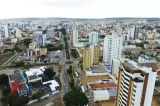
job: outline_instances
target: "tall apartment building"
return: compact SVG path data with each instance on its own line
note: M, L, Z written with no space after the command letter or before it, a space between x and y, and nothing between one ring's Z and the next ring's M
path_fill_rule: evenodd
M92 58L92 52L90 47L88 46L89 47L84 47L83 52L83 68L86 69L86 68L90 68L91 64L91 58L92 60L91 56Z
M91 51L91 65L98 65L99 63L100 51L100 47L97 45L90 45Z
M72 39L72 43L78 43L78 39L79 33L78 35L78 30L74 29L73 32Z
M152 70L152 68L150 68L143 66L144 67L138 66L138 64L136 62L132 61L124 61L126 62L122 63L122 68L119 72L118 82L117 93L116 102L116 106L151 106L153 93L155 84L156 76L157 76L157 72Z
M134 40L138 38L139 28L140 27L132 27L134 28L129 28L128 33L128 38L126 39L134 39Z
M112 64L112 60L115 59L120 59L121 57L122 48L122 44L123 38L118 36L114 36L108 35L110 36L106 36L104 40L104 46L103 50L104 48L103 55L103 60L106 65L111 65Z
M99 42L98 33L99 32L91 32L89 35L89 43L91 44L95 44Z
M8 38L9 36L9 29L8 25L9 24L5 25L4 26L5 38Z
M16 30L16 37L18 38L22 38L21 30L18 28Z
M98 65L99 63L100 51L100 47L98 46L94 46L93 59L93 65Z
M50 38L54 38L56 34L55 29L57 28L55 27L51 27L47 28L47 36L45 37Z

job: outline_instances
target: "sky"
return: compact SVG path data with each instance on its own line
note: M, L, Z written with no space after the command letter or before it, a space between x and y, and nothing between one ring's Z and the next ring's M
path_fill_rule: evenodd
M0 0L0 19L16 18L33 17L43 18L44 17L57 17L76 18L102 18L121 17L160 17L160 8L159 3L160 5L160 0Z

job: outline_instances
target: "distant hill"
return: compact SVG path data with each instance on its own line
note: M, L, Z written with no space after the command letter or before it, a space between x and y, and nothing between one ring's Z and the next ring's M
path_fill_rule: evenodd
M79 20L79 21L94 20L128 20L133 19L131 20L135 19L139 19L140 20L145 19L149 21L160 21L160 18L147 18L143 17L145 18L140 18L136 17L138 18L128 17L121 17L107 18L68 18L56 17L40 18L33 17L29 18L20 18L6 19L0 19L3 20L26 20L30 21L39 20L48 20L46 19L50 20L54 19L52 20L70 20L74 21L75 19L75 21Z

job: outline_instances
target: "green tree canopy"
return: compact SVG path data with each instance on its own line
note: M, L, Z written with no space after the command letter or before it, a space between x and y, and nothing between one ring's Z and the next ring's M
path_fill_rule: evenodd
M23 67L25 63L23 62L25 61L19 61L15 63L16 65L16 67Z
M83 106L87 104L88 104L88 99L85 94L77 90L71 90L71 91L65 94L63 98L64 101L66 106Z
M66 29L65 28L61 28L61 31L64 36L66 35Z
M7 104L8 104L12 105L13 101L18 97L17 95L10 92L7 96L2 96L1 101L2 103Z
M39 101L41 97L45 95L45 91L41 89L38 89L40 90L36 93L32 95L32 99L39 99Z
M6 74L2 74L1 76L0 74L0 85L8 86L9 85L8 76Z
M32 43L32 39L24 39L24 45L27 47L29 47L29 44Z
M26 96L20 96L14 100L12 104L12 106L27 106L25 105L29 102L29 98Z
M11 89L9 88L4 88L2 91L2 96L6 96L10 93Z
M55 75L56 74L51 68L47 68L46 70L45 68L44 75L46 76L50 79L52 79Z

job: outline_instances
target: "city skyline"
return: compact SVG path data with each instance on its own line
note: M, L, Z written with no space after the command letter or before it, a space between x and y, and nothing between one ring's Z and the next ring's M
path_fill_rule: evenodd
M157 11L160 7L158 5L160 2L157 0L140 0L142 1L134 0L129 0L131 1L125 0L111 0L113 1L105 0L56 0L16 0L12 1L10 0L0 1L0 11L2 15L0 15L0 19L20 18L31 17L36 17L40 18L49 17L57 17L76 18L100 18L129 17L160 17L160 15L153 11Z

